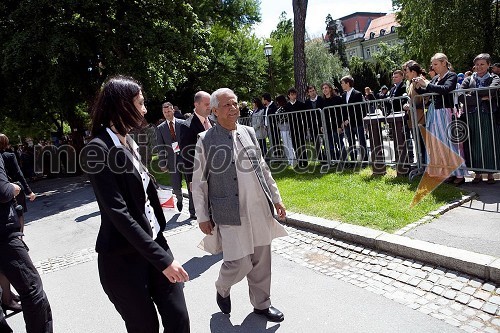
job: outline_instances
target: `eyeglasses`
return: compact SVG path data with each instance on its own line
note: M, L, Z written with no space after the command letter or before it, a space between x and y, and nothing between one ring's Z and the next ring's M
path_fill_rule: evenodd
M237 108L239 107L237 103L228 103L224 105L219 106L222 108L230 108L232 107Z

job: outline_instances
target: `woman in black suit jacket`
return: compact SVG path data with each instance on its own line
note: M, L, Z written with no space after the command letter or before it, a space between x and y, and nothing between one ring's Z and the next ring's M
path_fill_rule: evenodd
M454 116L455 115L453 94L451 92L456 89L457 81L457 74L451 71L451 64L445 54L441 53L436 53L431 59L432 68L438 74L429 82L423 76L419 76L413 79L415 83L416 90L419 94L432 93L440 94L437 96L431 96L432 103L429 106L426 116L426 128L428 132L447 145L454 154L463 156L460 146L449 137L448 132ZM429 136L426 142L429 160L427 162L427 172L431 177L442 178L448 177L451 172L451 176L445 181L458 186L464 183L466 170L465 163L458 168L450 162L453 157L449 151L442 150L442 145L436 144L436 140L431 140Z
M189 279L188 274L174 258L163 234L166 223L159 201L155 187L146 168L141 164L137 145L127 133L132 129L141 125L146 110L141 88L133 79L120 76L109 79L98 95L92 114L92 140L83 150L82 169L89 174L101 213L101 225L96 243L100 280L104 290L125 322L128 332L156 333L160 330L155 305L161 317L165 332L190 332L189 319L185 302L182 283Z

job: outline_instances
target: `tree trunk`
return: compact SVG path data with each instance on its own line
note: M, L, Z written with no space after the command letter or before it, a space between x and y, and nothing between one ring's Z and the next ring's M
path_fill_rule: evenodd
M298 92L298 99L304 102L305 98L307 84L306 79L306 69L305 46L305 24L308 0L293 0L294 24L294 72L295 86Z

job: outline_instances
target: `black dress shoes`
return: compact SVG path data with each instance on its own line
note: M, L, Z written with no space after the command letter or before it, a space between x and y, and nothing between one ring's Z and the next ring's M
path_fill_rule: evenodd
M18 313L22 311L22 305L14 301L13 301L11 305L9 305L2 303L2 309L4 313L5 316L7 311L7 310L12 311L14 315L15 314Z
M451 176L447 178L442 182L449 184L453 184L456 179L456 176Z
M178 200L180 201L177 201L177 208L179 212L181 212L183 207L183 203L182 200Z
M227 314L229 314L231 311L231 303L230 296L224 297L226 298L222 297L217 291L217 298L216 296L217 303L222 313Z
M267 309L260 310L258 309L254 309L254 313L265 316L266 317L268 321L276 322L280 322L284 320L284 314L280 311L272 306L271 306Z

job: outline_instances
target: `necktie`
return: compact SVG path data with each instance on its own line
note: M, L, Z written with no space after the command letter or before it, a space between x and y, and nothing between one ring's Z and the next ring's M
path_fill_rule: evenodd
M211 125L209 121L208 122L208 118L205 118L203 125L204 125L205 130L209 130L207 129L211 128Z
M392 91L390 95L392 96L390 97L395 97L396 91L398 87L398 84L395 84Z
M170 136L171 134L172 141L176 142L176 136L174 128L173 122L169 122Z

